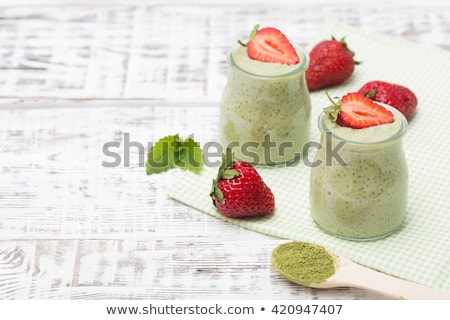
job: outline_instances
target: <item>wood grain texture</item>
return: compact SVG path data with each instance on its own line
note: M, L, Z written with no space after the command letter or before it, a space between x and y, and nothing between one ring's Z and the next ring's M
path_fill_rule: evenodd
M97 1L27 0L20 4L11 1L0 3L0 171L0 299L383 299L380 295L357 289L315 290L288 283L270 265L270 252L284 240L255 233L223 222L167 198L167 189L181 173L177 170L150 177L145 175L143 165L148 144L167 134L194 135L200 143L217 139L218 103L226 77L225 52L237 38L243 38L255 23L278 25L303 45L309 45L317 33L332 17L352 25L450 49L450 9L448 5L425 7L404 5L362 4L353 6L340 4L325 6L312 3L287 7L213 5L163 4L152 1ZM119 147L110 149L120 156L120 166L103 167L101 162L113 160L104 154L103 147L108 142L118 143Z
M163 4L151 1L111 2L106 1L72 2L61 6L62 1L40 1L41 5L25 6L0 6L0 70L0 97L25 98L94 99L139 98L178 101L218 101L225 81L226 66L224 57L229 47L239 39L245 39L255 23L278 26L296 42L304 46L312 44L318 32L334 19L371 31L387 33L413 41L435 45L450 50L450 8L447 4L415 7L405 3L396 5L361 2L355 5L338 3L325 5L310 3L278 5L274 7L266 5L230 5L226 6L198 4L172 5L168 1Z
M102 167L102 161L111 161L102 151L104 144L111 141L120 142L118 153L123 160L126 152L125 134L129 134L129 141L144 145L166 134L177 132L186 136L195 131L194 138L202 144L212 138L210 133L215 131L218 110L216 106L190 107L188 113L185 107L165 106L125 105L121 102L105 103L83 103L80 107L13 109L3 112L8 117L1 117L0 134L3 138L2 149L2 178L0 182L0 219L2 232L0 236L0 297L8 299L203 299L230 299L235 298L254 299L297 298L380 298L380 296L363 290L347 289L321 292L293 285L282 279L270 264L270 251L285 240L260 235L213 218L167 198L167 189L181 172L177 170L148 178L139 160L139 148L131 147L128 167L123 161L116 167Z
M268 256L274 245L280 241L261 236L259 239L215 240L205 238L192 241L192 237L185 238L158 240L29 240L0 242L0 257L2 272L0 276L0 293L3 299L209 299L352 299L356 297L367 299L381 299L383 296L357 289L316 290L295 285L282 278L270 265Z
M0 238L21 237L102 237L159 234L154 225L161 219L169 223L168 228L177 228L177 220L173 220L179 213L167 199L166 190L178 172L169 172L163 176L146 177L144 165L149 144L165 135L178 133L187 137L195 132L194 138L199 141L206 141L209 132L214 132L217 121L217 107L190 108L190 113L181 107L135 107L117 102L115 107L91 107L69 108L55 112L54 108L7 111L8 117L1 117L0 134L3 138L2 149L2 178L0 184L0 218L2 231ZM114 141L118 145L108 149L118 154L121 161L114 167L103 166L103 162L111 163L114 159L103 152L104 145ZM186 230L183 223L179 231ZM194 226L193 235L197 232Z

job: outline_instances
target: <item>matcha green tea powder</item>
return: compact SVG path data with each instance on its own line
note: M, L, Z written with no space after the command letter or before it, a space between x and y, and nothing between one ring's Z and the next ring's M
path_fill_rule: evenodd
M312 283L320 283L325 281L335 273L335 264L333 256L329 253L328 253L324 247L309 243L303 242L290 242L282 244L275 248L272 254L272 264L284 277L293 282L304 285L308 285Z

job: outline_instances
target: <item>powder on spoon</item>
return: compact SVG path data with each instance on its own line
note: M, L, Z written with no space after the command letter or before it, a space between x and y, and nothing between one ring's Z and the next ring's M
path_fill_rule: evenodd
M282 244L275 248L272 254L272 264L279 272L289 280L304 285L308 285L312 283L320 283L325 281L335 273L335 261L332 255L322 246L304 242L291 242Z

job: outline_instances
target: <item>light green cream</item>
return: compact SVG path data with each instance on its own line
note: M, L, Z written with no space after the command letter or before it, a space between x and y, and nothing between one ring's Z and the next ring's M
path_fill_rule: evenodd
M221 143L223 147L232 146L235 158L257 164L267 164L271 165L291 162L300 156L302 148L309 138L311 104L304 74L309 62L307 54L302 49L297 49L300 61L297 65L287 65L257 61L249 58L245 48L241 46L237 46L230 51L228 59L229 67L228 81L224 90L220 112Z
M383 125L373 126L362 129L354 129L346 127L341 126L327 117L324 119L326 127L337 137L343 140L351 141L359 143L372 143L381 141L386 140L390 138L396 134L399 130L401 126L401 122L397 119L392 123L387 124Z
M298 69L301 63L290 65L283 64L279 63L269 63L251 59L248 55L246 47L241 46L237 46L231 53L232 60L236 65L239 68L245 72L248 73L260 76L280 76L288 74ZM298 50L297 55L302 57L302 52Z
M406 129L406 119L398 112L394 110L395 123L360 129L354 129L343 127L331 122L322 115L319 120L319 127L322 132L321 142L324 147L317 152L316 159L322 161L321 165L312 168L311 173L310 190L311 210L313 218L320 227L327 232L342 238L360 240L375 239L389 235L400 227L406 215L408 178L408 172L401 139ZM328 139L331 148L336 148L342 140L347 142L336 152L345 163L343 165L336 157L327 163L327 137L327 132L331 133Z

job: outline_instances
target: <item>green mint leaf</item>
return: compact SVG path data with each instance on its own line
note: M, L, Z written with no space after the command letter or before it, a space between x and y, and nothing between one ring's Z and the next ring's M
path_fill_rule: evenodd
M202 150L198 144L193 140L191 138L187 138L186 140L180 143L179 153L179 157L176 164L181 168L199 174L203 167L203 154Z
M176 135L163 137L157 142L153 145L149 152L148 157L146 164L146 171L147 175L155 174L163 172L175 167L179 152L180 144L180 140L178 134Z
M203 153L201 148L195 141L190 138L184 140L180 138L178 134L161 138L160 140L153 145L149 152L146 164L145 163L147 175L156 174L166 171L177 166L185 170L189 170L195 173L200 173L203 167Z

